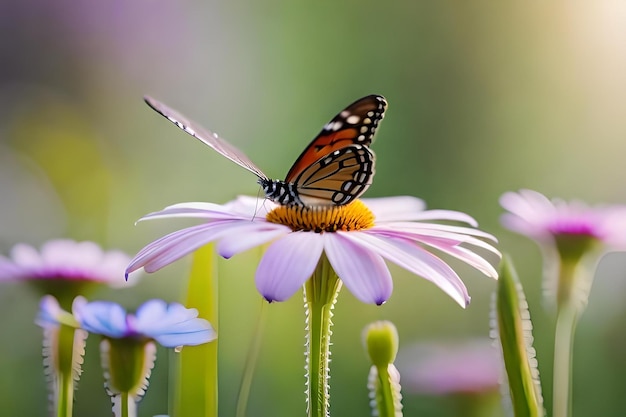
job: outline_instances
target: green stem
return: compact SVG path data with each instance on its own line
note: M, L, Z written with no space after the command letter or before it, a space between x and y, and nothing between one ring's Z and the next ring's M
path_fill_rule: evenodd
M324 254L323 254L312 276L304 285L305 305L307 312L307 368L308 372L307 391L308 417L324 417L329 416L329 371L330 345L332 309L342 284Z
M120 394L121 398L121 417L129 417L130 415L129 407L130 401L131 400L128 392L123 392Z
M259 355L265 327L267 320L267 309L266 307L268 303L263 300L261 302L261 308L251 346L250 346L244 367L244 374L243 374L237 399L236 411L235 416L238 417L245 417L247 405L251 388L254 372Z
M56 417L71 417L73 412L73 396L74 390L73 367L74 341L75 333L75 329L69 326L63 325L59 326L58 341L58 367L57 384L58 390L57 394Z
M180 354L179 380L175 397L174 411L171 415L180 416L218 417L218 377L217 358L218 344L216 340L202 345L185 347ZM199 309L199 317L207 319L211 324L216 332L218 331L218 279L216 270L214 250L212 245L206 245L195 252L186 297L186 307Z
M394 389L391 383L391 378L388 371L388 366L376 367L378 378L378 392L377 399L378 415L381 417L395 417L396 415L394 395Z
M553 417L567 417L571 416L571 397L572 391L571 376L573 353L573 345L575 329L578 315L575 307L571 305L560 305L556 323L553 374Z

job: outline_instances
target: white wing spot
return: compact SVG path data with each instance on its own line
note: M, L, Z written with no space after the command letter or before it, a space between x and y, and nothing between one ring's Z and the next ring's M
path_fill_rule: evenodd
M367 114L368 117L372 117L374 116L374 112L373 111L369 111Z
M372 122L371 118L366 118L363 120L363 124L367 125L372 123Z
M340 114L341 117L344 118L344 119L349 117L350 113L348 110L343 110Z
M361 142L365 141L365 137L364 135L360 135L357 137L357 141L360 142Z
M360 129L360 133L363 134L365 134L368 130L369 128L366 126L362 126Z
M335 122L332 128L333 131L337 131L342 128L343 124L342 122L338 121L336 122Z
M352 124L356 124L360 121L360 117L356 115L351 115L346 119L347 123Z

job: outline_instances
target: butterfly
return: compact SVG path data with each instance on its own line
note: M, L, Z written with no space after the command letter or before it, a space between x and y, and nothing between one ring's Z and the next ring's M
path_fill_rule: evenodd
M356 199L368 189L374 176L375 154L369 148L373 140L377 129L384 116L388 104L384 97L377 95L369 95L358 100L348 106L328 122L297 159L283 181L270 179L241 151L231 144L217 135L183 116L179 112L148 96L144 97L145 102L153 109L184 131L210 147L225 157L256 175L267 198L281 205L307 207L345 205Z

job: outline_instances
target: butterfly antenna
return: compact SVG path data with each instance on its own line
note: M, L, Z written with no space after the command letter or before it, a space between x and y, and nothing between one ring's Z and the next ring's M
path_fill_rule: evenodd
M257 194L257 196L255 208L255 212L253 216L252 220L253 222L256 217L256 216L260 209L259 204L261 189L261 187L259 187Z

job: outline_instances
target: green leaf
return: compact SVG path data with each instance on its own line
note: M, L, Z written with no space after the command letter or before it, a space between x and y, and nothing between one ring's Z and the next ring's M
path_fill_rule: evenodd
M216 340L202 345L185 347L180 354L180 364L173 416L218 417L217 355L218 345ZM198 309L200 317L208 320L217 333L218 330L218 286L215 255L213 245L207 245L194 252L192 268L189 279L185 305L189 308L194 308Z
M515 270L509 257L504 255L501 265L495 305L497 317L494 324L497 336L501 344L503 357L508 380L510 398L513 411L516 417L539 417L544 416L543 402L535 352L533 346L532 326L527 302Z

